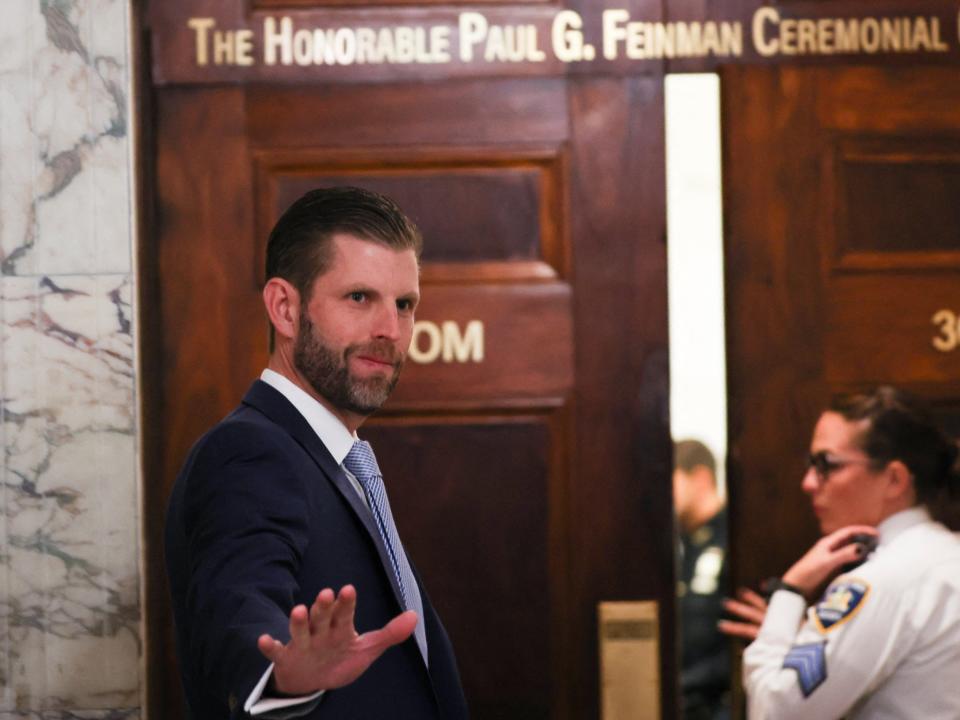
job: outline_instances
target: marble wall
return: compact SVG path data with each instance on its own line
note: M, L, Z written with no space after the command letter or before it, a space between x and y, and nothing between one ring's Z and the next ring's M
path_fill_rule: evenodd
M129 0L2 0L0 27L0 394L3 487L0 521L0 720L128 719L140 717L141 659L137 437L131 145L130 124Z

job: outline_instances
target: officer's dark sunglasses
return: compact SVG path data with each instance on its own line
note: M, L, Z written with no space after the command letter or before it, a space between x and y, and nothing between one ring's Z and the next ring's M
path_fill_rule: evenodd
M869 458L845 458L833 456L824 450L819 452L809 454L807 460L807 467L813 469L819 482L826 482L831 474L851 464L870 464Z

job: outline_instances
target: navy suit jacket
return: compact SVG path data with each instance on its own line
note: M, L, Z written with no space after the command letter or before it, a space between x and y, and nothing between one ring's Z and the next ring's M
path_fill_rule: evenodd
M361 633L381 627L403 610L389 559L370 512L346 476L304 418L284 396L266 383L256 381L235 411L204 435L192 449L171 493L165 535L166 560L172 596L181 676L193 719L214 720L243 717L243 703L269 664L255 647L262 632L287 642L289 613L296 604L311 604L321 589L352 584L357 588L356 628ZM383 720L468 717L451 643L420 582L429 655L429 670L413 637L385 652L359 679L344 688L328 691L307 718Z

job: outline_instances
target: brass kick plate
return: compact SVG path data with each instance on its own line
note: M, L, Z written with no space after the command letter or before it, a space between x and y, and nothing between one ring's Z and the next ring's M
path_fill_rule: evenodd
M657 602L653 601L633 601L629 602L601 602L598 606L598 618L601 685L602 720L655 720L660 718L659 633Z

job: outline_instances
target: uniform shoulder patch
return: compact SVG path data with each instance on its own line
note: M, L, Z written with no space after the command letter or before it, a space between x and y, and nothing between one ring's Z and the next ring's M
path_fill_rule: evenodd
M826 641L813 643L794 645L784 658L783 668L796 670L801 691L806 699L827 679L827 671L825 649Z
M813 609L811 613L814 625L822 633L826 633L838 627L853 618L864 604L870 592L870 585L864 581L853 578L843 578L830 585L820 602Z

